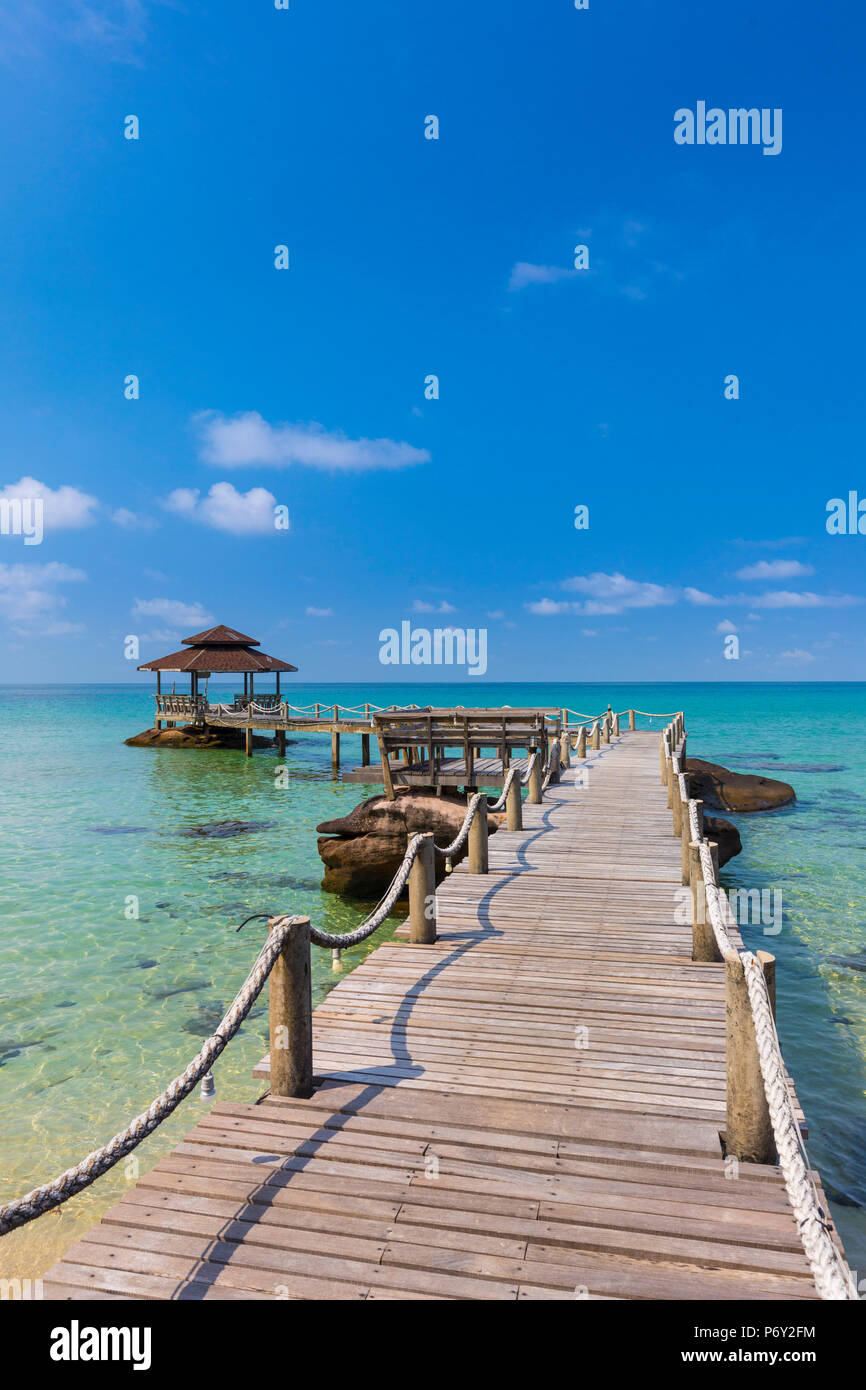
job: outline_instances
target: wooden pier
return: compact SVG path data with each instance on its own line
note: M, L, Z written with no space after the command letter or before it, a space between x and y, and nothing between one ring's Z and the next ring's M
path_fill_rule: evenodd
M45 1277L45 1297L175 1299L812 1299L818 1296L779 1166L725 1159L726 1065L725 963L693 960L693 929L684 916L681 835L674 835L667 788L659 782L659 734L626 731L563 770L537 805L523 804L521 830L500 829L490 843L487 874L458 867L436 892L436 941L384 943L329 993L313 1014L314 1090L310 1097L268 1095L256 1105L219 1102ZM267 1057L255 1075L270 1076Z

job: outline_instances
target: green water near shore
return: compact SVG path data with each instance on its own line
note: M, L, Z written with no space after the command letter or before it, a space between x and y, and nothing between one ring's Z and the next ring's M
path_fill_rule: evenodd
M102 1143L148 1103L197 1051L245 976L262 937L262 922L234 930L252 912L304 912L330 931L355 926L366 905L321 893L316 823L345 813L366 793L363 787L332 780L328 735L298 735L282 760L271 747L246 760L241 752L126 748L123 739L151 723L153 704L149 687L0 687L4 773L0 787L0 1201L18 1195ZM685 708L692 754L792 782L798 802L773 814L737 817L745 851L722 872L726 885L777 889L784 904L783 930L768 940L759 925L742 927L746 944L772 950L778 958L779 1027L786 1058L810 1124L809 1150L825 1181L852 1266L866 1273L866 972L866 897L862 869L866 847L866 685L495 686L471 681L460 685L291 686L294 703L544 704L593 711L608 704L662 711ZM35 1278L129 1186L122 1164L67 1207L0 1241L0 1274ZM259 1003L214 1069L219 1099L253 1100L264 1088L250 1076L267 1045L266 1004ZM134 1156L142 1168L151 1166L190 1129L204 1109L195 1095ZM335 983L327 953L314 953L314 1004ZM188 832L223 821L245 821L258 827L228 838ZM351 969L398 923L344 957ZM359 739L343 739L344 765L359 763ZM284 787L274 773L284 762L290 771ZM138 919L126 915L132 897L139 899Z

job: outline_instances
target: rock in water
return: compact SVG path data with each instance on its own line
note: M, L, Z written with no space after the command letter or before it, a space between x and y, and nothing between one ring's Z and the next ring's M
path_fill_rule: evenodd
M704 824L706 839L718 843L719 863L720 868L742 850L741 838L737 827L724 818L704 816Z
M143 746L165 748L212 748L223 747L237 749L244 747L244 729L189 726L157 729L151 727L125 740L128 746ZM254 735L252 739L253 747L271 747L273 739Z
M318 850L325 867L322 888L327 891L365 898L380 897L389 886L403 858L410 838L418 832L432 832L438 846L444 846L456 838L466 814L466 802L453 796L417 793L408 789L399 791L394 801L378 794L357 805L347 816L319 824ZM494 833L505 817L501 813L488 813L489 832ZM437 854L435 861L437 884L445 875L445 858ZM468 844L454 856L453 863L459 862L468 853Z
M791 784L761 776L733 772L720 765L689 757L686 761L686 772L689 780L690 794L694 799L702 799L706 808L736 812L751 812L775 809L795 800L795 792Z

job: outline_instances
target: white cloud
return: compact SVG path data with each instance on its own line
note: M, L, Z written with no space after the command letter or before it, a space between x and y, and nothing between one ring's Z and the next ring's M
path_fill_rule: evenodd
M581 609L586 615L619 613L629 608L646 608L672 604L676 601L676 593L673 589L650 582L643 582L630 579L619 572L611 573L596 572L587 576L575 576L561 582L560 588L569 591L577 591L588 596Z
M452 613L456 611L454 606L443 600L438 606L424 601L416 599L412 605L412 611L420 613Z
M688 602L701 606L745 604L760 608L774 609L793 608L833 608L855 606L863 601L860 597L847 594L819 594L808 591L769 590L757 595L745 593L721 596L716 596L687 586L683 592Z
M589 638L593 638L598 636L598 630L584 628L580 630L582 635Z
M203 628L214 622L213 615L198 602L192 603L164 598L146 600L135 598L132 610L133 616L156 617L162 619L172 628L194 629Z
M766 561L762 560L736 571L736 577L742 580L762 580L783 579L808 575L814 573L813 567L794 560L782 560Z
M72 486L64 485L54 490L45 484L29 476L24 476L16 483L9 484L0 489L0 499L38 499L42 501L44 530L78 529L91 524L96 520L94 513L99 504L97 499Z
M227 482L213 484L205 498L201 498L198 489L177 488L162 503L168 511L201 524L237 535L276 534L274 511L276 500L273 494L261 487L252 488L244 495Z
M313 606L307 606L305 612L307 616L318 617L326 617L333 616L333 610L330 608L321 608Z
M523 262L517 262L512 269L508 287L510 291L518 291L530 285L549 284L565 279L571 279L580 274L579 270L547 265L539 265Z
M747 601L758 607L777 609L778 608L818 608L849 607L861 603L862 599L854 595L842 594L818 594L810 592L781 591L768 591L758 596L752 596Z
M798 649L783 651L780 655L780 660L790 660L800 662L808 662L814 659L813 655L809 651Z
M145 515L135 513L126 508L122 507L114 510L111 516L112 523L126 530L139 530L149 532L157 528L159 523L154 519Z
M62 623L57 616L68 600L57 590L60 585L85 581L86 576L84 572L59 562L51 562L46 564L0 564L0 614L16 626L14 631L23 636L41 635L45 636L62 635L61 631L80 630L77 625Z
M362 471L399 469L431 461L429 452L389 438L352 440L340 431L328 431L317 423L272 425L257 412L242 412L230 418L213 411L200 414L193 419L200 436L200 456L208 463L230 468L257 464L281 468L296 464L331 471Z
M730 620L723 620L716 625L715 631L721 634L732 633L736 633L738 630L735 624Z
M504 610L494 610L492 611L487 611L486 617L492 620L500 620L504 618Z
M558 602L547 598L538 601L525 603L525 608L531 613L538 615L550 615L575 611L579 606L566 601Z

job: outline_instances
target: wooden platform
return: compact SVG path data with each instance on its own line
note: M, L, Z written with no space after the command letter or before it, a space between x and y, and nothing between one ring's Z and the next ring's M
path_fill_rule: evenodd
M383 944L331 992L315 1012L316 1071L322 1082L311 1100L266 1099L256 1106L220 1103L44 1277L46 1298L152 1298L809 1299L817 1297L779 1170L742 1163L736 1176L726 1175L719 1138L726 1119L723 966L691 962L691 928L678 920L681 852L659 782L657 736L633 732L572 768L537 807L524 806L525 830L495 833L486 877L456 871L437 892L439 940L433 945Z
M468 781L466 761L462 758L448 758L437 762L435 778L431 773L429 761L421 758L410 765L403 761L388 763L394 787L429 786L434 783L439 786L464 787ZM502 787L509 769L515 766L521 776L525 775L528 759L525 755L511 758L504 770L501 757L475 757L472 770L473 784L478 787ZM356 768L341 774L344 782L383 782L383 765L379 762L369 766Z

